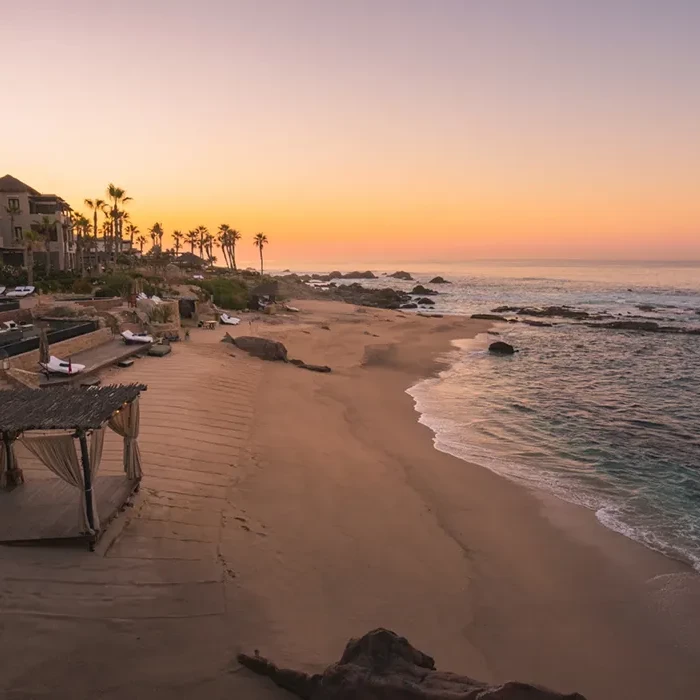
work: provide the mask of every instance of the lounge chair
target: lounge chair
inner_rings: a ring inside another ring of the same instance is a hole
[[[125,343],[130,344],[144,344],[153,342],[153,337],[145,333],[140,333],[136,334],[129,330],[126,330],[120,333]]]
[[[141,292],[136,296],[137,300],[144,300],[148,299],[147,295],[145,293]]]
[[[154,294],[151,298],[151,299],[154,303],[159,304],[163,303],[163,300],[159,297],[155,295]]]
[[[35,286],[18,286],[11,291],[6,293],[6,297],[13,297],[20,298],[28,296],[32,294],[35,290]]]
[[[66,362],[54,356],[50,356],[50,361],[47,363],[39,363],[47,374],[63,374],[72,375],[80,373],[85,369],[85,365],[76,363]]]
[[[241,319],[236,317],[232,317],[225,313],[220,314],[220,323],[227,325],[237,325],[241,323]]]
[[[0,286],[0,296],[3,296],[6,290],[6,287],[4,286]]]

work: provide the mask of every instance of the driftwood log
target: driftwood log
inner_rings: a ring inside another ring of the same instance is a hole
[[[281,669],[257,653],[253,656],[240,654],[237,659],[244,666],[258,674],[269,677],[274,683],[305,700],[586,700],[577,693],[565,695],[543,688],[517,682],[510,682],[497,686],[490,686],[465,676],[435,670],[434,659],[416,649],[405,639],[388,630],[378,629],[348,642],[340,661],[331,665],[321,674],[312,675],[289,669]]]

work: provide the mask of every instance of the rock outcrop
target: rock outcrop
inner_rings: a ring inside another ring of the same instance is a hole
[[[503,341],[495,341],[489,345],[489,352],[500,355],[512,355],[516,352],[513,346]]]
[[[428,282],[431,284],[450,284],[452,283],[448,280],[447,280],[440,276],[436,276]]]
[[[578,693],[565,695],[540,687],[518,682],[509,682],[494,687],[466,676],[436,670],[433,658],[415,648],[405,639],[386,629],[376,629],[360,638],[349,641],[339,661],[327,667],[322,674],[311,675],[297,670],[280,668],[263,656],[239,654],[238,661],[251,671],[269,678],[280,687],[305,700],[353,700],[361,698],[378,700],[586,700]]]
[[[409,294],[389,288],[383,289],[370,288],[364,287],[358,283],[353,283],[348,285],[340,285],[333,290],[333,294],[344,301],[360,306],[366,306],[378,308],[393,309],[399,309],[402,304],[410,303],[413,300]]]
[[[412,289],[411,294],[414,295],[419,295],[423,296],[432,295],[437,295],[440,293],[434,290],[427,288],[420,284],[418,284]]]
[[[355,271],[342,275],[342,279],[377,279],[376,275],[370,271],[361,272],[357,271]]]
[[[401,271],[397,271],[387,276],[390,277],[407,281],[413,281],[414,279],[409,272]]]
[[[506,318],[500,315],[491,313],[478,313],[470,315],[472,319],[485,320],[502,321],[506,321]]]
[[[250,354],[261,359],[269,361],[280,361],[287,362],[287,348],[280,342],[258,337],[249,336],[231,337],[227,332],[221,341],[230,343]]]
[[[425,297],[422,297],[415,300],[416,304],[421,305],[425,305],[430,306],[435,305],[435,301],[429,298]]]

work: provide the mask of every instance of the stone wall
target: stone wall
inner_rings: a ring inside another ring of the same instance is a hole
[[[50,354],[65,360],[69,357],[79,352],[94,348],[112,340],[113,335],[110,329],[106,328],[102,328],[96,331],[50,345]],[[35,372],[38,371],[39,349],[18,355],[9,359],[10,367],[12,368]]]
[[[83,307],[92,307],[99,311],[107,311],[121,306],[124,304],[124,300],[118,296],[113,298],[100,298],[88,300],[84,300],[71,302]]]

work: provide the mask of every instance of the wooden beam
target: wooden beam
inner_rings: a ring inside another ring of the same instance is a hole
[[[82,464],[85,490],[84,494],[86,506],[87,520],[90,528],[95,532],[94,518],[92,496],[92,484],[90,466],[90,461],[88,445],[85,431],[79,430],[78,435],[81,450]],[[96,540],[96,533],[91,537],[90,544],[90,549],[94,549],[94,544]]]

